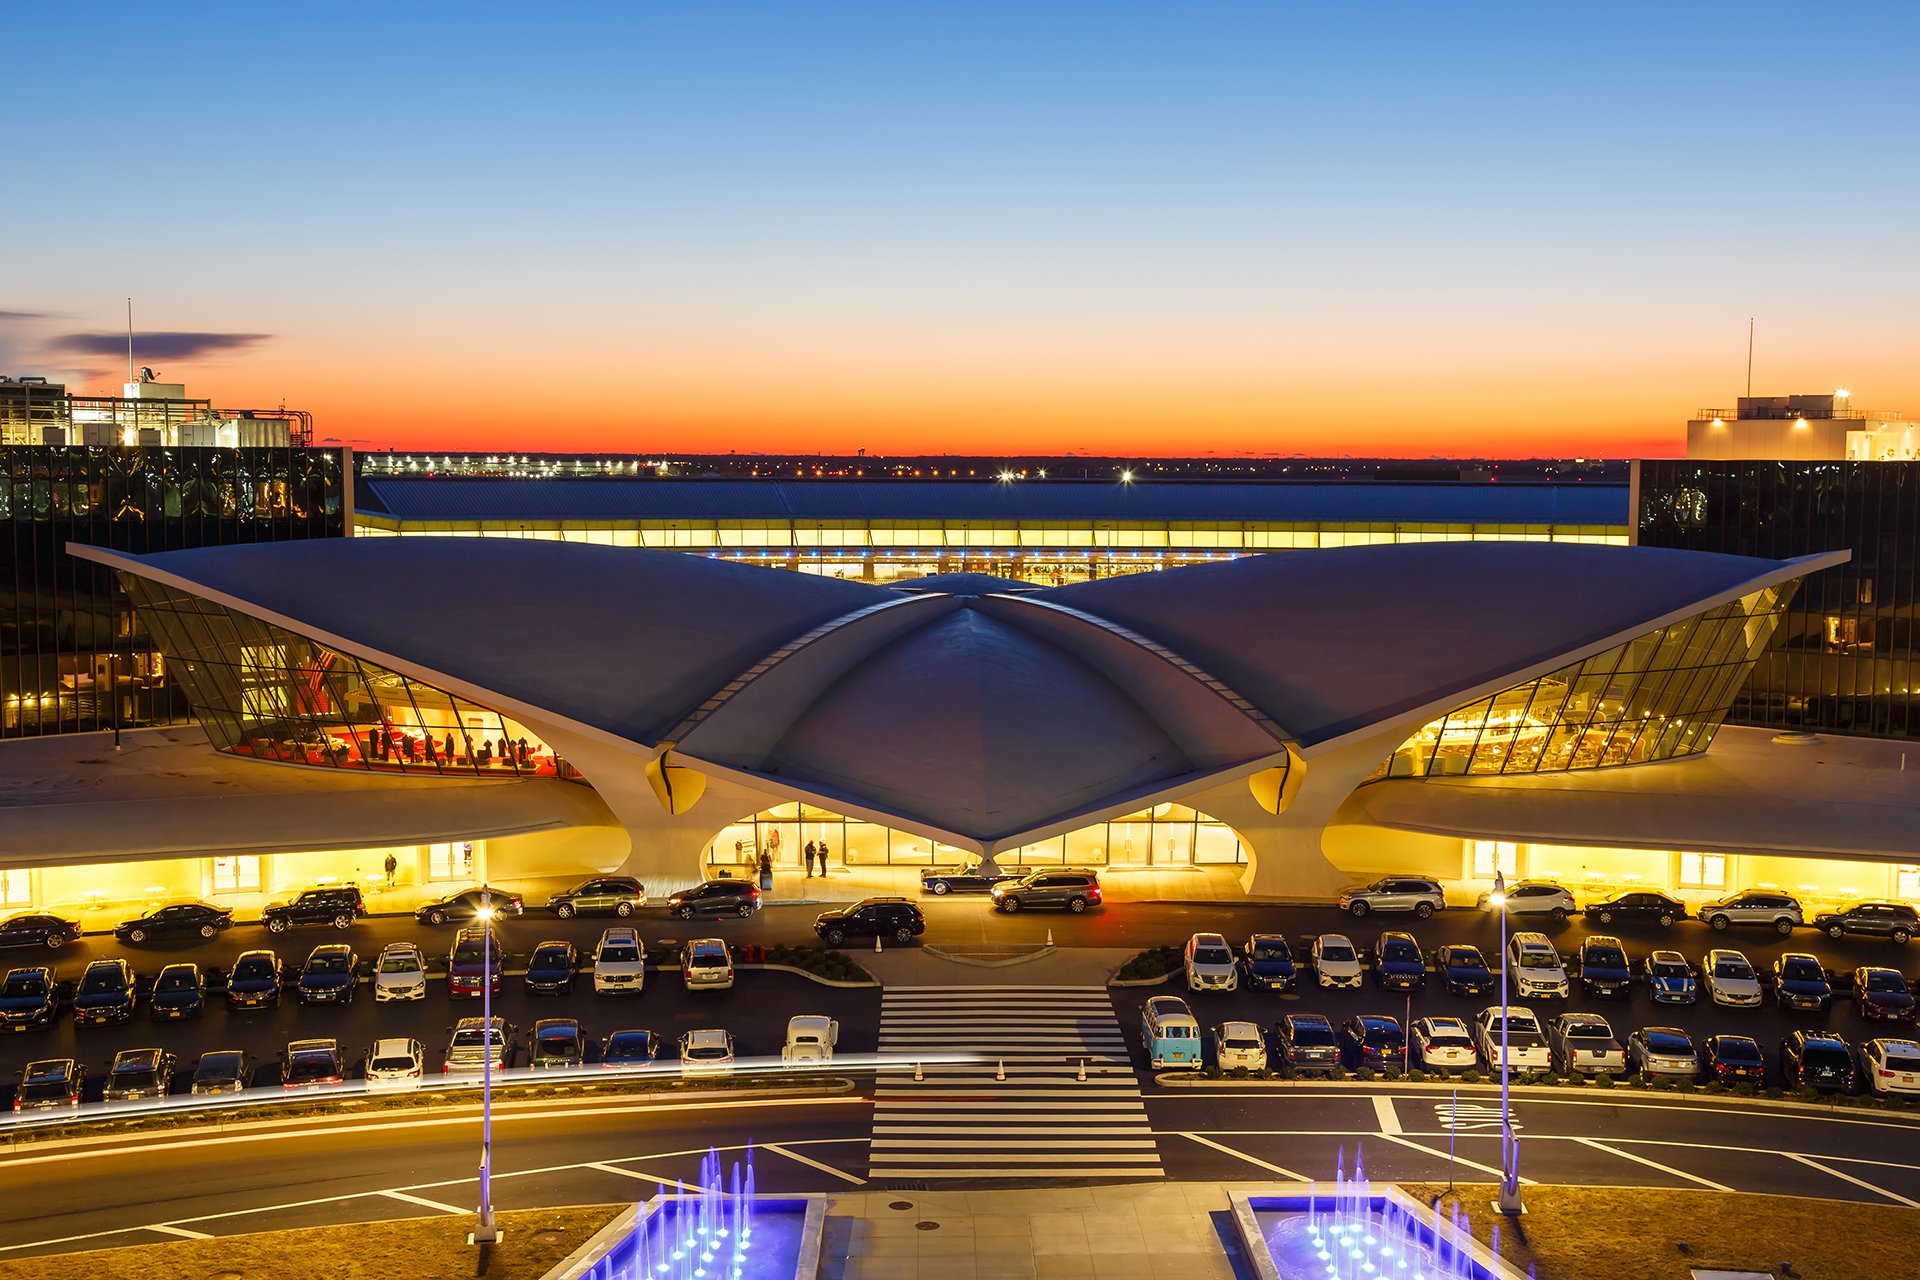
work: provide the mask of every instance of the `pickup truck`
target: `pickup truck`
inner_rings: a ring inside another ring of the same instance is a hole
[[[801,1015],[790,1018],[782,1059],[784,1063],[831,1062],[837,1041],[838,1025],[836,1020],[817,1015]]]

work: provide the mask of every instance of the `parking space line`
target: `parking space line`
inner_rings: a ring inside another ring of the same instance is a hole
[[[1382,1094],[1375,1094],[1372,1100],[1375,1113],[1382,1134],[1390,1135],[1402,1133],[1402,1129],[1392,1097]]]
[[[1398,1134],[1382,1132],[1378,1137],[1444,1161],[1449,1159],[1445,1153]],[[1499,1178],[1505,1176],[1501,1169],[1478,1162],[1463,1156],[1454,1155],[1452,1162]],[[1538,1185],[1536,1181],[1523,1176],[1518,1181],[1524,1185]]]
[[[1192,1132],[1183,1132],[1178,1135],[1196,1143],[1235,1157],[1243,1161],[1292,1181],[1300,1182],[1311,1181],[1299,1173],[1271,1163],[1213,1140]]]
[[[456,1215],[472,1212],[471,1209],[455,1206],[418,1196],[396,1189],[389,1189],[376,1193],[382,1196],[435,1210],[442,1213]]]
[[[760,1149],[774,1152],[789,1159],[842,1179],[854,1185],[864,1185],[866,1180],[800,1153],[790,1150],[778,1143],[763,1143]]]
[[[1833,1168],[1810,1157],[1790,1152],[1781,1152],[1788,1158],[1827,1174],[1833,1177],[1884,1197],[1901,1205],[1912,1208],[1920,1208],[1920,1203],[1857,1177]]]
[[[670,1186],[685,1192],[698,1192],[697,1187],[668,1176],[650,1174],[645,1171],[605,1162],[591,1162],[584,1165],[570,1167],[582,1167],[666,1186]]]
[[[198,1240],[213,1239],[210,1234],[164,1224],[152,1224],[138,1229],[150,1231],[185,1239]]]
[[[1619,1148],[1588,1137],[1577,1137],[1575,1141],[1594,1149],[1658,1170],[1718,1192],[1732,1193],[1734,1189],[1701,1176],[1653,1160],[1630,1151]]]

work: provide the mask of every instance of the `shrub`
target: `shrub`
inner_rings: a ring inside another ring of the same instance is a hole
[[[1375,1079],[1375,1071],[1370,1066],[1362,1065],[1354,1073],[1354,1078],[1363,1081],[1370,1081]]]
[[[1610,1073],[1600,1072],[1593,1075],[1591,1082],[1596,1088],[1607,1089],[1615,1087],[1616,1081]]]

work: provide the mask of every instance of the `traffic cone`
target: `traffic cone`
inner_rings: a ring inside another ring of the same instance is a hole
[[[1051,947],[1054,945],[1053,935],[1049,927],[1046,934],[1046,946]]]
[[[1086,1061],[1083,1057],[1079,1062],[1076,1078],[1077,1082],[1085,1082],[1087,1078]]]
[[[916,1061],[913,1074],[913,1080],[916,1082],[923,1082],[924,1080],[922,1065],[919,1061]]]
[[[881,936],[876,934],[874,940],[874,952],[879,953],[883,951]]]
[[[1003,1058],[997,1064],[995,1076],[995,1080],[1001,1082],[1005,1082],[1006,1076]]]

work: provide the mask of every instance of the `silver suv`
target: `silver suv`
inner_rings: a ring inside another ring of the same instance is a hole
[[[1726,929],[1731,925],[1753,925],[1770,926],[1783,936],[1804,922],[1801,903],[1788,894],[1767,890],[1747,890],[1728,895],[1700,907],[1697,917],[1717,931]]]
[[[1341,893],[1338,900],[1339,908],[1358,918],[1379,911],[1410,911],[1422,920],[1445,907],[1444,891],[1438,881],[1427,877],[1395,876],[1381,879],[1369,885],[1348,888]]]

